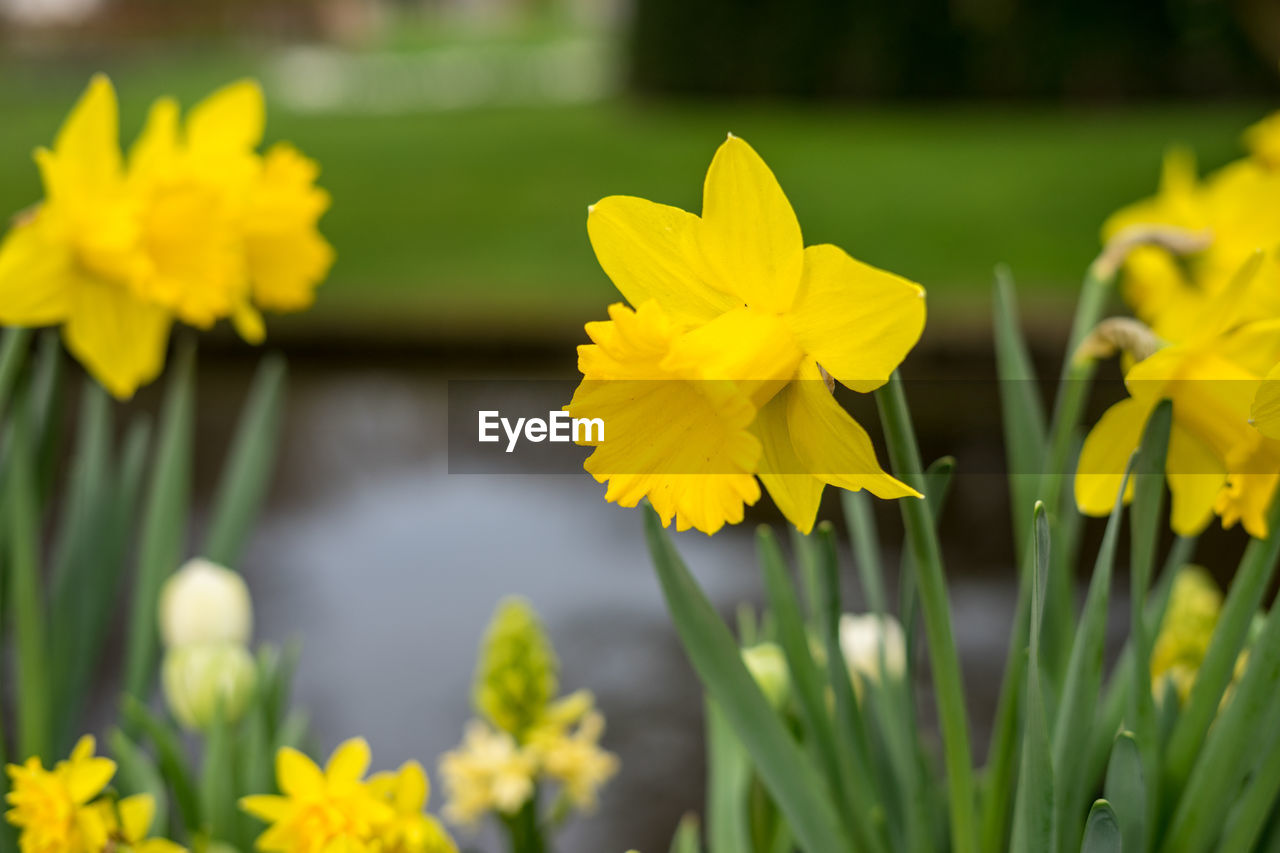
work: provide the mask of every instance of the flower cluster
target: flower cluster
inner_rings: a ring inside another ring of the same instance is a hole
[[[379,773],[365,779],[372,756],[367,741],[355,737],[338,746],[323,769],[299,751],[286,747],[277,752],[276,770],[279,795],[262,794],[245,797],[239,802],[245,811],[271,824],[257,840],[257,848],[265,853],[319,853],[340,849],[357,853],[457,853],[456,845],[438,820],[424,811],[430,792],[429,781],[420,763],[407,761],[398,771]]]
[[[476,705],[484,720],[471,720],[460,746],[441,757],[440,771],[446,794],[445,814],[457,823],[473,825],[490,812],[509,817],[537,803],[538,788],[545,783],[559,786],[563,804],[583,811],[595,808],[599,789],[618,771],[617,758],[598,745],[606,724],[589,691],[579,691],[554,700],[558,685],[556,657],[534,610],[522,600],[510,599],[500,605],[487,634],[477,674]]]
[[[35,152],[45,191],[45,199],[19,217],[0,247],[0,323],[22,326],[60,325],[68,348],[112,394],[125,399],[160,372],[174,319],[203,329],[227,317],[246,340],[259,342],[264,332],[260,310],[293,311],[306,308],[333,261],[333,251],[315,227],[330,202],[328,194],[315,186],[317,165],[283,142],[259,154],[265,122],[264,98],[256,82],[242,80],[216,92],[181,117],[177,102],[165,97],[154,103],[141,133],[125,155],[120,146],[116,93],[105,76],[96,76],[63,124],[51,148]]]
[[[1273,155],[1280,142],[1280,118],[1272,117],[1246,134],[1254,153],[1199,181],[1188,154],[1175,150],[1167,157],[1159,194],[1115,213],[1104,228],[1104,237],[1125,248],[1124,291],[1139,318],[1150,325],[1150,331],[1126,329],[1128,398],[1109,408],[1087,437],[1080,458],[1074,490],[1079,507],[1091,516],[1108,514],[1121,483],[1126,461],[1137,446],[1150,413],[1162,399],[1172,400],[1174,418],[1165,472],[1172,495],[1172,528],[1181,535],[1195,535],[1217,514],[1227,528],[1239,522],[1256,538],[1268,535],[1267,511],[1280,476],[1280,323],[1280,211],[1272,202],[1280,186],[1280,173]],[[1196,234],[1196,240],[1167,239],[1165,228]],[[1088,342],[1077,357],[1097,353],[1096,342]]]
[[[582,381],[568,407],[574,417],[603,418],[611,437],[599,443],[584,465],[598,482],[608,481],[606,499],[630,507],[646,497],[666,524],[714,533],[726,523],[737,523],[761,494],[757,476],[786,517],[805,533],[813,527],[824,485],[870,492],[885,499],[919,495],[881,469],[866,431],[837,404],[826,383],[830,377],[858,393],[881,387],[921,336],[925,317],[924,292],[917,284],[857,261],[833,245],[804,246],[796,215],[772,172],[749,144],[731,135],[718,149],[705,179],[702,216],[635,197],[609,196],[589,208],[588,232],[599,263],[629,303],[609,306],[609,320],[585,326],[592,343],[578,348]]]
[[[95,740],[87,735],[77,743],[68,759],[60,761],[51,769],[45,769],[39,757],[30,757],[21,765],[9,765],[6,769],[12,786],[6,797],[10,807],[5,819],[20,830],[19,845],[22,853],[104,853],[109,850],[139,853],[182,853],[183,848],[163,838],[148,838],[155,816],[156,804],[152,795],[140,794],[118,799],[103,793],[116,771],[115,762],[95,754]]]

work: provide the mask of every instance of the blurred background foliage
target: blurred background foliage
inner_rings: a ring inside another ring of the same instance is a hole
[[[0,208],[17,211],[39,196],[30,148],[48,139],[91,70],[111,72],[122,94],[126,135],[132,135],[150,98],[169,91],[189,102],[230,78],[259,75],[271,100],[268,136],[294,140],[319,160],[336,203],[322,224],[340,256],[315,310],[271,327],[278,340],[364,340],[564,343],[614,297],[585,240],[584,206],[609,193],[635,194],[697,210],[704,163],[727,130],[745,137],[764,153],[792,197],[809,242],[827,241],[926,284],[935,307],[984,328],[991,266],[1005,260],[1019,276],[1031,311],[1054,317],[1097,247],[1097,228],[1108,211],[1153,189],[1162,150],[1173,139],[1193,146],[1211,167],[1239,152],[1235,132],[1266,112],[1277,89],[1280,7],[1263,1],[905,0],[889,4],[832,0],[235,0],[180,5],[160,0],[0,0],[0,101],[7,127],[0,139]]]

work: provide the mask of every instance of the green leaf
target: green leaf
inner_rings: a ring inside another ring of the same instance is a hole
[[[8,548],[9,613],[14,629],[18,673],[16,697],[18,716],[17,743],[21,760],[35,755],[48,764],[52,761],[51,724],[53,712],[48,662],[49,639],[45,622],[46,606],[41,588],[38,548],[40,527],[31,451],[32,443],[29,418],[31,399],[25,396],[12,423],[11,450],[7,473],[5,538]]]
[[[1026,713],[1024,723],[1022,755],[1015,806],[1013,834],[1013,849],[1021,851],[1050,851],[1053,845],[1054,789],[1054,775],[1044,703],[1040,680],[1040,650],[1047,578],[1050,556],[1049,527],[1043,503],[1037,502],[1034,509],[1034,530],[1033,595],[1030,616],[1029,647],[1026,683]]]
[[[753,772],[750,756],[735,735],[713,699],[708,698],[705,704],[708,760],[707,775],[707,797],[708,853],[734,853],[752,850],[748,819],[748,802]]]
[[[204,733],[205,738],[202,752],[203,762],[200,778],[200,791],[201,813],[205,821],[204,828],[212,839],[220,841],[236,842],[238,834],[237,822],[239,813],[235,785],[236,773],[234,764],[235,740],[233,729],[225,720],[220,707],[215,712],[213,721]]]
[[[880,548],[870,497],[868,492],[841,490],[842,505],[861,586],[869,610],[874,613],[886,613],[888,608],[883,565],[880,554]]]
[[[157,608],[160,589],[166,579],[178,566],[183,555],[189,502],[193,448],[194,412],[194,348],[187,346],[181,350],[171,369],[142,523],[140,550],[130,613],[127,647],[125,687],[127,694],[144,701],[155,676],[158,641],[158,619]]]
[[[119,729],[112,729],[108,736],[108,746],[117,764],[117,774],[113,784],[125,795],[148,794],[155,800],[155,815],[149,834],[155,837],[167,836],[169,811],[167,789],[159,770],[144,750]]]
[[[945,576],[937,534],[928,504],[920,499],[903,498],[898,501],[907,533],[910,551],[916,571],[917,584],[930,654],[948,784],[947,788],[951,826],[953,853],[974,853],[978,842],[972,760],[963,685],[951,622]],[[875,392],[893,468],[897,477],[918,490],[926,488],[914,432],[900,378],[895,372],[886,385]]]
[[[250,531],[258,515],[270,481],[278,439],[286,369],[283,359],[278,356],[270,356],[263,360],[250,391],[223,474],[213,501],[212,518],[203,553],[210,560],[229,567],[238,566]]]
[[[1280,731],[1268,733],[1269,746],[1259,757],[1248,782],[1231,807],[1218,849],[1228,851],[1253,849],[1280,796]],[[1273,718],[1278,709],[1273,702]]]
[[[178,733],[133,697],[126,695],[121,699],[121,715],[130,727],[146,734],[155,749],[158,767],[173,794],[185,827],[189,835],[200,831],[202,825],[199,801],[191,772],[184,754]]]
[[[1140,748],[1132,732],[1120,732],[1115,739],[1105,781],[1105,798],[1113,807],[1123,839],[1123,850],[1146,851],[1150,793],[1146,784],[1143,758],[1140,753]]]
[[[1251,624],[1280,562],[1280,536],[1273,535],[1267,540],[1251,539],[1230,586],[1208,647],[1166,750],[1164,785],[1170,798],[1180,792],[1205,741],[1205,736],[1217,715],[1223,695],[1233,676],[1237,658],[1244,647]],[[1269,530],[1280,530],[1280,500],[1275,500],[1268,511]]]
[[[1096,800],[1090,811],[1084,828],[1083,841],[1080,849],[1082,853],[1120,853],[1124,850],[1123,838],[1117,816],[1109,803],[1104,799]]]
[[[817,772],[794,741],[746,669],[733,637],[679,558],[651,508],[644,509],[647,540],[671,616],[688,655],[703,684],[722,710],[732,729],[750,753],[761,779],[790,824],[799,844],[810,853],[842,853],[853,847],[836,813],[836,807]]]
[[[12,394],[29,350],[32,332],[26,328],[9,328],[5,330],[3,339],[0,343],[0,414],[3,413]]]
[[[699,837],[699,822],[697,816],[691,813],[684,816],[681,820],[674,835],[670,849],[670,853],[702,853]]]
[[[1001,401],[1003,426],[1017,553],[1026,550],[1028,532],[1032,529],[1032,508],[1037,496],[1047,440],[1044,410],[1039,394],[1034,368],[1021,331],[1013,280],[1008,267],[1002,264],[996,268],[993,297],[995,349]]]
[[[1055,773],[1055,814],[1059,850],[1074,850],[1081,830],[1076,816],[1088,799],[1088,781],[1084,773],[1087,754],[1080,746],[1089,740],[1101,685],[1108,606],[1124,503],[1123,499],[1132,465],[1131,461],[1120,488],[1099,549],[1085,603],[1071,651],[1054,729],[1053,748],[1053,765]]]

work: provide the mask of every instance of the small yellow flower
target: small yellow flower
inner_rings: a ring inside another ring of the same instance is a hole
[[[119,820],[118,830],[123,846],[134,853],[183,853],[183,847],[168,839],[147,837],[154,820],[156,803],[152,795],[140,794],[122,799],[115,805]]]
[[[430,784],[424,769],[417,761],[408,761],[397,771],[376,774],[369,779],[369,786],[374,795],[390,804],[393,810],[393,817],[379,828],[378,841],[380,853],[457,853],[457,849],[451,837],[435,817],[424,812],[430,793]]]
[[[600,264],[631,305],[610,307],[610,321],[587,326],[592,343],[578,350],[583,381],[568,407],[573,417],[602,418],[610,432],[584,465],[597,481],[609,481],[605,499],[630,507],[646,496],[665,522],[710,533],[742,519],[743,506],[759,499],[758,475],[784,514],[803,531],[811,530],[824,486],[867,490],[885,499],[917,494],[881,470],[867,434],[827,393],[822,370],[856,392],[868,392],[884,384],[921,335],[925,313],[923,289],[909,281],[861,263],[833,245],[804,246],[796,215],[770,169],[748,144],[732,135],[718,150],[706,176],[701,216],[634,197],[609,196],[590,208],[587,231]]]
[[[500,603],[490,623],[484,640],[475,678],[474,697],[476,709],[495,726],[519,739],[539,717],[557,689],[558,659],[536,613],[527,601],[512,597]]]
[[[1184,566],[1178,570],[1159,632],[1153,644],[1150,664],[1153,692],[1157,698],[1162,697],[1165,681],[1172,683],[1180,701],[1186,701],[1208,648],[1221,611],[1222,595],[1214,581],[1205,570],[1197,566]]]
[[[533,752],[520,746],[510,733],[492,729],[481,721],[473,720],[468,724],[462,744],[442,757],[440,767],[446,798],[445,814],[451,820],[464,825],[473,825],[489,812],[495,811],[505,815],[515,814],[535,793],[535,778],[538,768],[537,759]]]
[[[589,811],[595,809],[599,789],[617,773],[619,764],[616,756],[600,747],[599,742],[605,727],[604,717],[594,707],[594,699],[588,691],[578,691],[552,705],[543,721],[530,732],[529,745],[537,757],[542,773],[561,784],[570,803],[579,810]]]
[[[21,831],[19,843],[22,853],[99,853],[107,845],[110,829],[108,816],[98,804],[92,803],[114,776],[116,764],[108,758],[94,756],[95,742],[91,735],[80,738],[68,760],[58,762],[52,770],[45,770],[38,757],[30,757],[23,765],[10,765],[6,768],[12,787],[5,798],[11,807],[5,818]]]
[[[310,759],[295,749],[285,747],[278,752],[276,764],[277,782],[282,795],[253,795],[241,799],[240,808],[272,825],[257,839],[256,848],[267,853],[323,853],[334,850],[346,850],[361,853],[378,849],[374,839],[378,829],[394,817],[392,808],[370,790],[363,780],[371,759],[369,745],[361,738],[353,738],[340,745],[331,756],[323,771]]]

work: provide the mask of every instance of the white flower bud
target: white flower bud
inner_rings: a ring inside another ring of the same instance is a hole
[[[855,684],[861,676],[878,684],[881,674],[881,652],[885,669],[891,678],[902,679],[906,669],[906,646],[904,632],[899,622],[890,615],[865,614],[861,615],[845,614],[840,617],[839,630],[840,648]]]
[[[210,726],[219,712],[223,721],[234,724],[243,713],[256,686],[257,671],[254,660],[243,646],[233,643],[211,643],[172,648],[166,653],[162,667],[162,685],[167,704],[179,723],[189,729],[204,729]]]
[[[783,650],[776,643],[766,642],[742,650],[742,660],[765,696],[776,709],[785,703],[789,693],[789,671]]]
[[[238,573],[201,558],[189,560],[163,586],[159,600],[159,619],[161,635],[166,646],[173,648],[194,644],[225,643],[247,644],[252,630],[252,607],[247,585]]]

